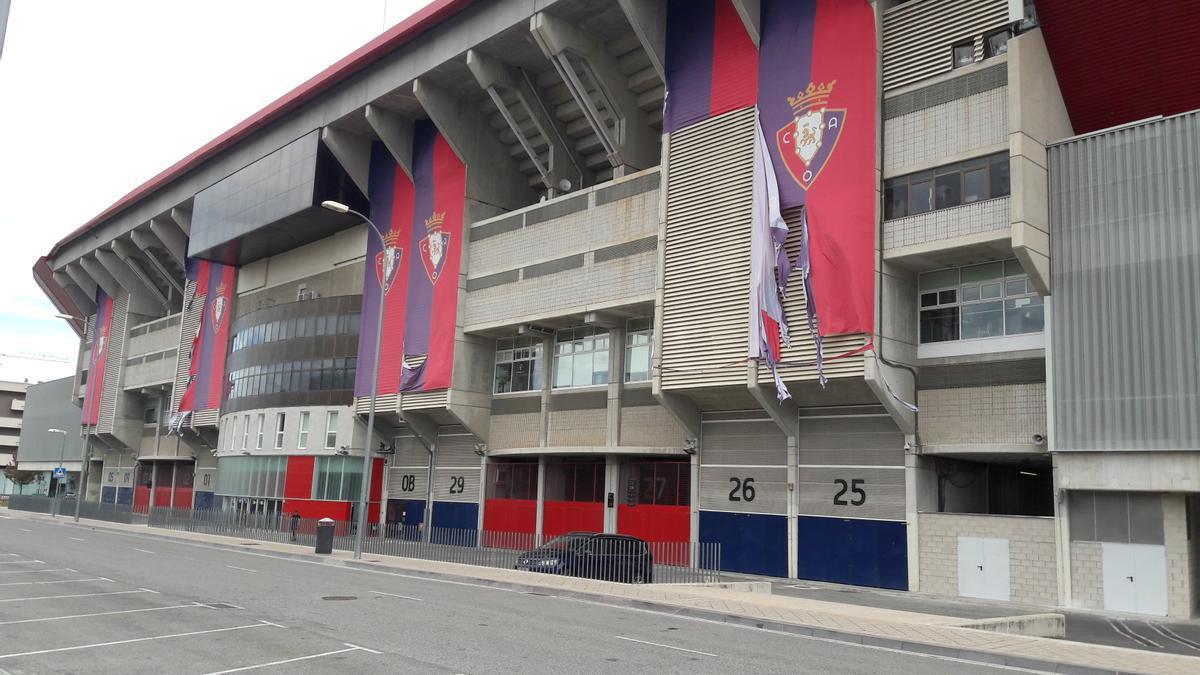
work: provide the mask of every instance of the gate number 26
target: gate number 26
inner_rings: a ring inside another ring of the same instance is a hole
[[[840,486],[840,490],[833,496],[833,503],[836,505],[850,505],[859,506],[865,503],[867,497],[865,492],[860,486],[866,482],[862,479],[851,479],[848,484],[846,479],[834,479],[834,484]],[[849,490],[855,497],[848,502],[844,497]]]
[[[750,502],[754,501],[757,492],[753,486],[755,479],[751,477],[743,478],[733,477],[728,480],[733,486],[729,493],[729,501],[733,502],[737,502],[741,501]]]

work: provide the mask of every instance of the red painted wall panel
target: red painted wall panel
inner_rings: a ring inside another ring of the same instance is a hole
[[[172,487],[158,487],[154,489],[154,508],[171,508],[171,499]]]
[[[285,498],[294,499],[308,499],[312,497],[312,486],[315,467],[315,458],[310,456],[296,456],[288,458],[284,494]]]
[[[330,518],[336,521],[349,521],[351,514],[351,503],[342,501],[326,501],[295,499],[284,499],[283,512],[289,517],[295,512],[299,512],[303,519],[313,519]]]
[[[192,508],[192,498],[193,490],[190,488],[176,488],[174,494],[174,508],[181,509],[188,509]]]
[[[485,501],[484,514],[484,530],[491,532],[507,532],[534,533],[536,526],[536,510],[537,502],[533,500],[511,499],[489,499]]]
[[[670,506],[640,505],[631,507],[621,503],[618,507],[617,533],[633,535],[649,542],[686,542],[690,540],[690,506]]]
[[[547,538],[574,531],[603,532],[604,506],[602,502],[584,502],[546,501],[543,507],[543,534]]]
[[[149,508],[150,502],[151,489],[149,487],[137,486],[134,492],[134,508],[139,511],[143,511]]]

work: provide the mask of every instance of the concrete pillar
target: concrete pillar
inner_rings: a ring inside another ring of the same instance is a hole
[[[617,533],[617,508],[624,498],[623,488],[620,484],[620,458],[616,455],[606,455],[605,487],[606,501],[604,523],[604,533]],[[607,495],[613,495],[612,506],[608,506]]]
[[[539,423],[539,447],[548,447],[549,421],[553,374],[553,358],[554,340],[550,336],[542,339],[543,377],[543,384],[541,392],[541,403]]]
[[[607,415],[606,442],[609,447],[615,447],[620,445],[621,422],[624,378],[625,328],[610,328],[609,335],[609,381],[607,389]]]
[[[540,455],[538,459],[536,519],[535,528],[535,537],[539,543],[542,539],[543,532],[546,470],[546,455]]]

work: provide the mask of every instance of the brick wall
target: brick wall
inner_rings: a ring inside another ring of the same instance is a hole
[[[1194,589],[1192,587],[1191,545],[1188,539],[1187,527],[1186,496],[1181,494],[1163,494],[1163,521],[1167,582],[1168,615],[1172,617],[1186,618],[1192,615]]]
[[[553,446],[604,446],[606,442],[607,410],[603,408],[598,409],[560,410],[551,412],[549,419],[549,436],[548,443]]]
[[[1008,233],[1011,227],[1009,197],[1000,197],[966,205],[885,221],[883,225],[883,241],[885,250],[987,232]]]
[[[653,405],[651,406],[630,406],[622,408],[621,417],[620,446],[681,447],[686,443],[686,433],[662,406]]]
[[[539,446],[540,412],[497,415],[491,415],[489,435],[489,448],[496,449],[535,447]]]
[[[1057,571],[1054,520],[1050,518],[934,513],[921,513],[918,518],[920,591],[949,596],[958,596],[958,538],[962,536],[1007,539],[1009,543],[1009,569],[1011,602],[1038,605],[1055,605],[1057,598]]]
[[[889,119],[884,122],[884,170],[889,176],[918,167],[928,167],[942,163],[943,158],[960,156],[973,150],[987,148],[1008,142],[1007,98],[1009,87],[1003,86]]]
[[[1098,542],[1072,541],[1070,546],[1071,556],[1071,586],[1073,607],[1089,609],[1103,609],[1103,566],[1102,545]]]
[[[918,422],[918,432],[924,446],[987,444],[1030,444],[1033,434],[1046,434],[1045,383],[1028,383],[988,386],[922,390],[919,395],[921,409]]]

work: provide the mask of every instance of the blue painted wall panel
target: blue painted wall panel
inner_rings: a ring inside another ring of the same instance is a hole
[[[439,537],[439,531],[435,530],[431,539],[445,543],[475,546],[475,536],[478,526],[479,505],[475,503],[443,502],[435,501],[432,513],[432,527],[442,530]],[[470,530],[469,534],[465,532],[449,532],[446,530]]]
[[[117,504],[124,505],[133,505],[134,490],[132,487],[124,488],[126,487],[117,488]]]
[[[798,576],[803,579],[904,590],[908,588],[906,524],[902,522],[863,520],[800,516],[798,520]]]
[[[219,500],[215,499],[215,495],[213,492],[201,491],[195,492],[195,501],[194,508],[200,510],[207,510],[217,508],[219,505]]]
[[[719,543],[721,547],[721,569],[727,571],[787,577],[787,516],[704,511],[699,513],[699,541],[703,543]]]
[[[102,486],[100,503],[105,504],[115,504],[117,488],[114,486]]]

